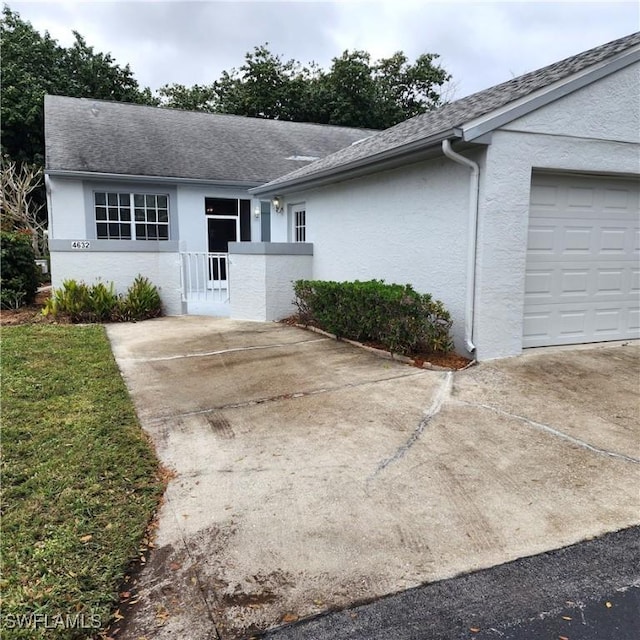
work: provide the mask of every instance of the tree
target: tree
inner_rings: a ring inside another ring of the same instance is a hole
[[[451,78],[436,62],[437,54],[422,54],[412,65],[402,51],[373,63],[366,51],[346,51],[339,57],[334,58],[329,71],[323,71],[315,62],[305,66],[294,60],[285,61],[268,50],[267,43],[246,54],[244,64],[238,69],[223,72],[219,80],[206,87],[195,86],[192,91],[180,86],[166,105],[193,108],[195,98],[196,108],[247,116],[383,129],[440,105],[440,87]],[[198,91],[203,90],[208,102],[198,105]]]
[[[43,98],[46,93],[52,94],[150,104],[159,103],[148,88],[141,91],[128,65],[120,68],[109,54],[96,53],[78,33],[74,31],[75,43],[69,48],[62,47],[47,33],[41,35],[29,22],[25,22],[5,4],[0,22],[2,91],[2,103],[0,107],[2,154],[13,160],[44,165],[44,131]]]
[[[1,226],[3,231],[28,231],[31,239],[34,255],[39,258],[45,257],[47,252],[45,233],[47,226],[46,221],[42,219],[41,213],[44,207],[34,195],[41,186],[43,170],[40,166],[20,163],[3,158],[0,174],[1,185],[0,198]]]
[[[312,95],[311,88],[316,79],[318,71],[316,66],[305,67],[294,60],[285,61],[268,50],[267,43],[245,54],[245,63],[238,69],[223,72],[221,78],[212,85],[217,97],[217,111],[255,117],[299,121],[313,121],[315,104],[310,101]]]
[[[218,110],[218,101],[216,92],[213,85],[206,86],[197,84],[190,87],[180,84],[165,85],[158,90],[161,100],[161,104],[166,107],[193,111],[214,112]]]
[[[433,62],[439,57],[435,54],[423,54],[418,57],[413,65],[409,64],[408,58],[401,52],[396,52],[392,57],[379,60],[373,69],[377,90],[378,118],[385,128],[409,118],[437,107],[442,103],[441,89],[445,82],[449,81],[451,76]]]
[[[412,65],[403,52],[397,52],[392,56],[372,63],[369,52],[361,51],[346,51],[339,57],[334,58],[329,72],[320,72],[316,81],[316,101],[318,113],[318,121],[337,125],[385,129],[414,116],[439,106],[441,102],[439,90],[451,77],[441,67],[435,64],[437,54],[421,54]]]
[[[322,73],[318,80],[318,108],[321,112],[320,121],[331,124],[370,128],[385,128],[379,121],[378,114],[382,107],[378,104],[379,96],[374,70],[370,63],[370,55],[363,51],[344,51],[341,57],[333,59],[333,64],[328,73]]]

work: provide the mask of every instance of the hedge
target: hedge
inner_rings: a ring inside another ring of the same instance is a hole
[[[35,256],[32,245],[30,233],[26,231],[6,232],[2,231],[0,235],[0,253],[1,271],[0,294],[0,306],[4,309],[14,309],[24,305],[34,303],[41,275],[40,269],[35,262]]]
[[[298,316],[301,323],[314,325],[339,337],[378,344],[393,352],[402,354],[442,352],[450,351],[453,345],[449,334],[452,324],[450,315],[441,302],[433,299],[431,295],[416,292],[411,285],[387,284],[379,280],[347,282],[308,280],[299,280],[294,283],[295,303],[298,309]]]

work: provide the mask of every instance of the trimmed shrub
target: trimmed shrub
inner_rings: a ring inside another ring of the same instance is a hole
[[[146,278],[138,275],[123,297],[118,300],[118,304],[115,312],[116,318],[121,321],[134,321],[147,319],[160,316],[162,311],[160,295],[156,287]]]
[[[66,317],[72,322],[135,321],[160,316],[162,311],[160,296],[157,289],[148,279],[138,275],[124,296],[117,294],[113,282],[108,285],[101,282],[90,285],[72,280],[65,280],[61,288],[55,289],[46,304],[43,313],[49,315]]]
[[[346,282],[300,280],[294,283],[295,303],[298,309],[300,322],[304,324],[313,324],[337,336],[364,342],[379,344],[395,353],[407,354],[421,352],[448,352],[453,346],[449,333],[452,323],[450,316],[441,302],[432,299],[430,295],[417,293],[410,285],[386,284],[379,280]]]
[[[37,266],[29,232],[19,231],[15,232],[0,232],[0,241],[1,280],[0,285],[0,306],[4,309],[16,309],[23,305],[33,303],[40,283],[40,270]]]

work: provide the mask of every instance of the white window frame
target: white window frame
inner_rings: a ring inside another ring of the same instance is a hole
[[[292,229],[292,241],[297,243],[300,242],[306,242],[306,204],[302,203],[297,205],[293,205],[291,209]]]
[[[105,189],[93,191],[93,218],[95,226],[96,238],[102,240],[151,241],[157,241],[162,242],[170,240],[171,233],[170,226],[170,197],[168,193],[131,192],[122,190],[110,191]],[[117,224],[121,230],[123,225],[128,225],[130,233],[130,238],[111,237],[108,230],[109,224]],[[157,234],[155,238],[149,238],[146,233],[150,225],[155,225]],[[101,236],[98,232],[98,225],[107,225],[107,237]],[[111,213],[109,209],[116,209],[118,218],[114,220],[108,219]],[[144,225],[146,234],[139,236],[137,232],[138,225]],[[167,229],[166,237],[159,237],[159,226]],[[109,204],[109,195],[116,195],[117,205]],[[98,219],[99,209],[104,209],[107,219]],[[166,207],[159,206],[158,198],[166,198]],[[104,195],[105,205],[97,203],[98,195]],[[124,195],[130,199],[128,205],[121,202]],[[159,221],[161,212],[166,212],[166,220]],[[123,219],[123,211],[128,211],[129,220]],[[139,204],[139,198],[143,198],[142,204]],[[149,219],[155,216],[155,220]]]

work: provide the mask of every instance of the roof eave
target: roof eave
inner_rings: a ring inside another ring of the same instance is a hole
[[[640,46],[635,46],[614,56],[554,83],[503,107],[466,123],[459,128],[458,132],[465,142],[479,142],[479,138],[511,122],[595,82],[640,60]]]
[[[132,181],[162,183],[175,183],[199,185],[199,184],[226,187],[242,188],[247,190],[260,184],[260,181],[241,181],[195,178],[130,174],[122,174],[99,172],[69,170],[63,169],[45,169],[44,174],[53,177],[58,177],[112,181]]]
[[[452,128],[429,137],[420,139],[398,147],[344,164],[304,176],[278,182],[274,184],[268,183],[248,190],[253,195],[274,195],[281,192],[290,191],[294,188],[298,191],[304,189],[319,187],[332,182],[339,176],[340,180],[350,179],[372,171],[390,168],[401,161],[405,161],[411,156],[418,156],[432,149],[446,138],[453,139],[458,137]]]

